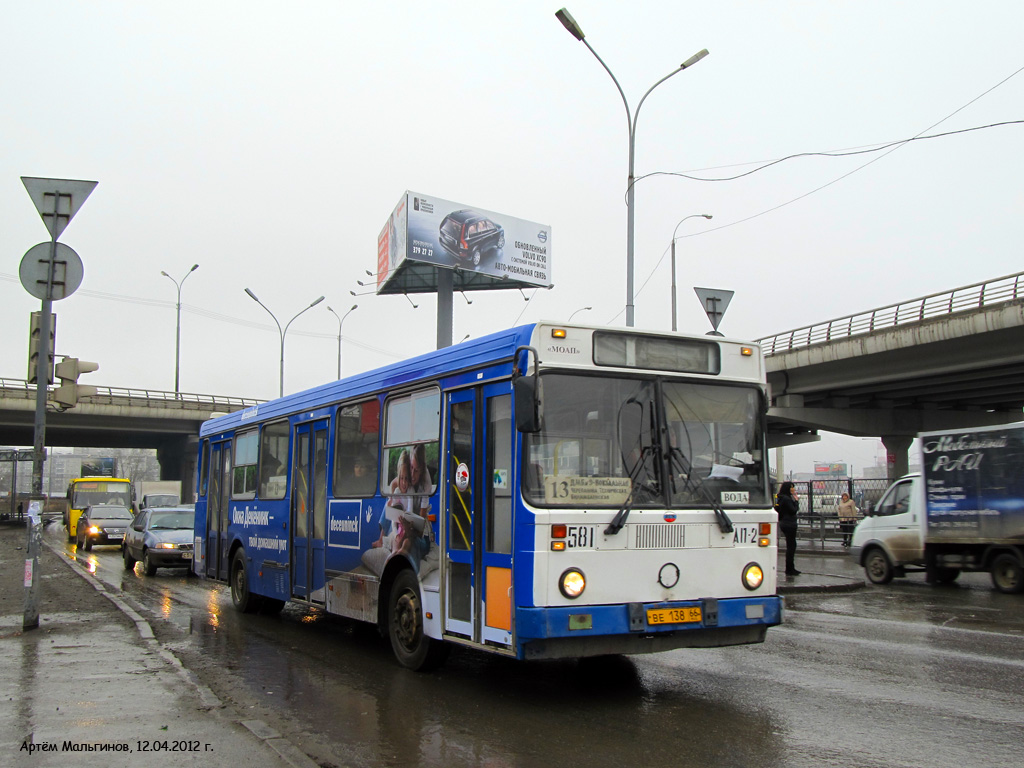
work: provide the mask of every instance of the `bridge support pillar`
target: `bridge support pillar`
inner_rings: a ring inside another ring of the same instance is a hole
[[[909,449],[914,437],[903,435],[884,435],[880,438],[887,451],[887,462],[890,482],[906,474],[909,470]]]
[[[158,447],[157,456],[160,466],[160,480],[180,480],[182,485],[182,503],[193,503],[195,491],[199,440],[197,436],[181,436],[165,443]]]

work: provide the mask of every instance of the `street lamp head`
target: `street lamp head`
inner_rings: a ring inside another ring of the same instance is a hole
[[[571,34],[579,41],[583,41],[585,36],[582,30],[578,24],[570,14],[564,7],[555,13],[556,17]]]
[[[189,271],[190,273],[196,270],[199,266],[198,264],[194,264]]]
[[[252,299],[258,303],[260,303],[258,298],[257,297],[249,288],[245,288],[244,290],[246,294],[248,294]]]
[[[355,310],[358,306],[357,304],[353,304],[349,311],[350,312]]]
[[[685,69],[692,66],[710,54],[707,49],[703,49],[692,56],[680,65],[680,69]]]
[[[681,225],[690,218],[697,218],[702,217],[710,221],[713,217],[713,215],[704,213],[706,214],[691,214],[681,219],[677,224],[674,230],[672,242],[674,247],[674,243],[677,237],[678,230]]]
[[[165,271],[161,271],[160,273],[161,275],[166,277],[170,277],[170,275]]]
[[[325,300],[325,296],[322,295],[311,303],[307,308],[311,308],[315,306]]]

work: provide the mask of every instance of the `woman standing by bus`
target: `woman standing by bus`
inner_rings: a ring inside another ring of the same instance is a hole
[[[779,527],[786,540],[786,564],[785,575],[794,576],[801,574],[795,567],[794,561],[796,549],[797,517],[799,506],[794,483],[788,481],[781,484],[775,507],[779,517]]]
[[[855,503],[850,497],[848,493],[843,493],[838,508],[838,516],[840,524],[840,529],[843,535],[843,547],[850,547],[853,530],[856,524],[858,515],[858,509]]]

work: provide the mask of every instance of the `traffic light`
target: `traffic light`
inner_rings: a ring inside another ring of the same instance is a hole
[[[39,348],[40,348],[41,322],[42,312],[31,312],[30,329],[30,343],[27,381],[31,384],[37,383]],[[53,380],[56,314],[50,314],[50,332],[48,348],[48,363],[47,367],[48,377],[47,384],[52,384]]]
[[[74,358],[65,357],[56,366],[56,374],[61,380],[61,385],[53,392],[53,399],[58,403],[67,407],[74,407],[81,397],[96,395],[98,389],[94,386],[81,385],[76,382],[80,374],[96,371],[99,367],[98,363],[84,361]]]

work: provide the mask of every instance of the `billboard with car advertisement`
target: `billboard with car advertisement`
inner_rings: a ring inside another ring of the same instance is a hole
[[[551,286],[551,230],[549,226],[421,194],[405,192],[378,237],[378,292],[389,292],[384,289],[412,264],[426,264],[471,273],[476,278],[490,278],[486,282],[501,281],[513,288],[520,284],[546,288]],[[425,285],[404,285],[402,289],[411,292],[436,289],[436,284],[432,287]],[[483,288],[479,280],[465,282],[466,289]]]

